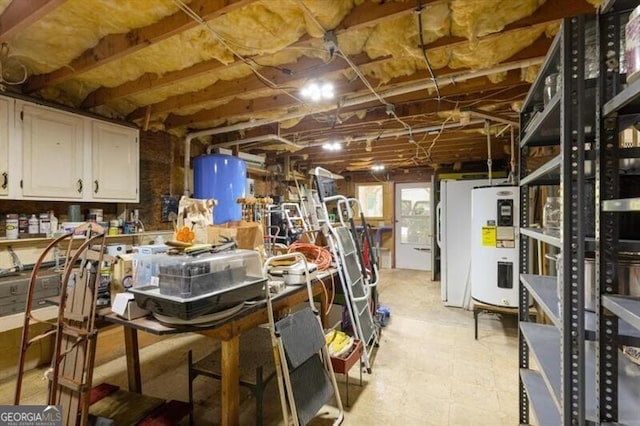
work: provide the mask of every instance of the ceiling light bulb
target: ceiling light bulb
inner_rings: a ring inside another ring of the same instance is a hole
[[[322,145],[323,149],[330,151],[336,151],[341,150],[342,147],[340,143],[336,142],[328,142]]]
[[[323,99],[333,99],[334,95],[334,87],[332,83],[328,82],[327,82],[322,85],[321,91]]]
[[[329,82],[325,82],[323,83],[315,81],[311,81],[304,86],[300,90],[300,95],[304,98],[308,99],[314,102],[318,102],[324,99],[326,100],[333,99],[335,94],[334,87],[333,83]]]

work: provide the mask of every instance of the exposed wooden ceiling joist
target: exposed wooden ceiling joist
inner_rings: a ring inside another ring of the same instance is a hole
[[[265,82],[253,74],[239,81],[219,81],[197,92],[173,96],[164,101],[151,105],[150,110],[152,114],[167,113],[187,106],[191,107],[200,103],[210,102],[214,94],[217,99],[232,99],[240,95],[247,96],[250,92],[265,89]],[[333,75],[346,72],[350,69],[348,64],[344,61],[335,60],[328,64],[316,59],[303,59],[298,63],[284,65],[280,68],[286,68],[292,71],[292,75],[287,75],[277,70],[264,70],[265,76],[277,86],[298,86],[302,80],[323,76],[330,80]],[[450,48],[470,42],[466,39],[459,37],[443,37],[425,46],[426,51],[444,48]],[[546,37],[542,37],[527,49],[533,54],[527,56],[527,52],[519,52],[523,60],[526,56],[530,57],[544,56],[550,44],[550,40]],[[393,56],[388,56],[371,61],[364,53],[350,59],[356,66],[382,64],[394,60]],[[190,78],[205,72],[207,68],[198,64],[198,73],[192,73],[189,69],[173,72],[171,77],[181,80],[186,77]],[[149,112],[146,107],[135,110],[128,116],[128,120],[140,120]],[[436,75],[440,77],[460,71],[447,68],[436,71]],[[534,25],[546,24],[554,20],[548,20],[548,13],[544,13]],[[479,38],[478,41],[492,40],[505,34],[498,33]],[[527,20],[528,25],[514,26],[508,31],[516,31],[532,24]],[[167,84],[172,79],[160,77],[156,80],[162,80]],[[147,76],[141,84],[151,81]],[[84,106],[92,106],[93,102],[87,102]],[[416,78],[412,75],[411,80]]]
[[[52,11],[67,0],[23,0],[21,1],[12,1],[0,16],[0,42],[6,41],[22,30]]]
[[[110,34],[102,38],[97,45],[84,52],[67,66],[61,68],[47,74],[38,75],[29,80],[25,88],[26,93],[31,93],[48,86],[66,81],[73,78],[82,73],[135,52],[143,48],[200,25],[181,10],[145,27],[134,29],[127,33],[121,34]],[[204,20],[209,20],[245,6],[257,0],[195,0],[188,5],[193,10]]]
[[[238,60],[231,64],[223,64],[216,60],[208,60],[181,70],[171,71],[160,76],[153,73],[147,73],[134,80],[112,88],[103,87],[90,94],[81,105],[88,108],[104,104],[108,102],[181,82],[215,70],[241,64],[242,62]],[[335,30],[336,34],[346,31],[353,31],[368,26],[374,25],[385,20],[394,19],[413,11],[415,7],[411,2],[403,3],[383,3],[373,6],[367,2],[356,6]],[[308,69],[324,65],[323,61],[317,59],[303,58],[299,63],[286,66],[295,74],[304,74]],[[236,93],[251,90],[264,87],[263,83],[254,76],[255,89],[243,88],[244,84],[237,82],[231,82]],[[151,107],[154,112],[163,112],[170,111],[181,104],[179,100],[173,100],[173,105],[163,104]],[[283,73],[265,69],[266,77],[278,84],[286,84],[277,80]],[[306,36],[289,47],[296,48],[309,46],[311,37]],[[199,94],[206,91],[211,92],[212,87],[216,86],[215,90],[222,90],[221,94],[216,96],[224,96],[228,89],[221,86],[222,81],[211,87],[197,92]],[[131,114],[130,119],[140,119],[145,113],[137,111]],[[440,3],[444,0],[431,0],[431,3]],[[192,94],[195,98],[197,93]]]

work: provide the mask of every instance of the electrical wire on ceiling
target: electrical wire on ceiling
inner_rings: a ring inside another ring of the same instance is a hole
[[[422,0],[417,0],[417,9],[416,11],[417,15],[418,29],[420,45],[420,49],[428,71],[430,75],[436,91],[437,97],[438,102],[441,97],[438,83],[426,53],[426,47],[424,42],[423,33],[422,17],[422,13],[424,9],[422,5]]]
[[[6,91],[6,85],[19,85],[23,83],[27,80],[28,74],[26,66],[20,63],[14,58],[9,55],[9,46],[5,43],[0,44],[0,91]],[[6,78],[5,73],[6,72],[5,68],[10,68],[12,65],[16,66],[21,69],[23,73],[22,77],[16,80],[10,80]],[[14,64],[10,64],[13,60]]]
[[[505,88],[499,89],[491,93],[481,97],[476,97],[472,100],[465,101],[461,101],[458,99],[450,99],[446,97],[442,97],[441,101],[449,103],[453,103],[458,104],[469,107],[478,104],[483,101],[496,102],[508,102],[516,99],[520,99],[522,95],[516,95],[503,99],[493,98],[496,96],[508,91],[512,89],[510,86]]]
[[[328,32],[302,0],[296,0],[300,6],[314,23],[320,28],[325,35],[325,43],[331,56],[338,55],[343,59],[371,92],[387,109],[387,114],[393,117],[408,130],[411,131],[411,127],[396,114],[394,105],[387,101],[378,93],[358,67],[341,49],[332,33]]]
[[[446,123],[452,119],[453,115],[449,115],[442,123],[439,131],[437,135],[435,136],[426,152],[427,160],[429,162],[431,162],[431,152],[435,145],[437,141],[441,136],[444,130]]]
[[[246,58],[232,47],[230,45],[234,43],[228,40],[222,35],[217,32],[208,22],[203,19],[182,0],[174,0],[174,3],[188,16],[200,25],[207,29],[214,37],[218,41],[235,56],[241,61],[246,64],[259,79],[269,87],[275,90],[279,90],[296,101],[302,104],[307,104],[302,100],[288,91],[280,87],[261,73],[260,72],[256,64],[255,60]]]

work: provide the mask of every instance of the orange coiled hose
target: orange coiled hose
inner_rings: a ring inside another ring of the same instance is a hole
[[[304,254],[307,261],[316,264],[318,270],[327,270],[331,267],[332,259],[332,254],[326,248],[320,247],[310,243],[294,242],[289,247],[288,252],[298,252]]]
[[[330,269],[333,259],[331,252],[327,249],[310,243],[294,242],[289,247],[288,252],[298,252],[303,254],[309,263],[310,262],[316,264],[318,270],[323,271]],[[335,284],[333,274],[331,274],[331,298],[328,297],[328,291],[324,283],[324,281],[320,280],[323,286],[325,296],[325,300],[328,300],[327,310],[326,315],[331,308],[335,295]]]

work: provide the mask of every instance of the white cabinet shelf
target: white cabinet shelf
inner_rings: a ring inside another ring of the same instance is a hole
[[[22,162],[22,195],[27,198],[36,197],[46,197],[75,200],[84,198],[84,147],[83,120],[79,116],[35,105],[19,103],[19,119],[21,127]]]
[[[11,199],[84,202],[139,202],[139,130],[126,125],[117,124],[58,109],[21,99],[17,100],[0,95],[0,197]]]
[[[91,198],[98,200],[121,200],[138,201],[139,164],[138,131],[135,129],[98,121],[92,121],[92,159]]]

